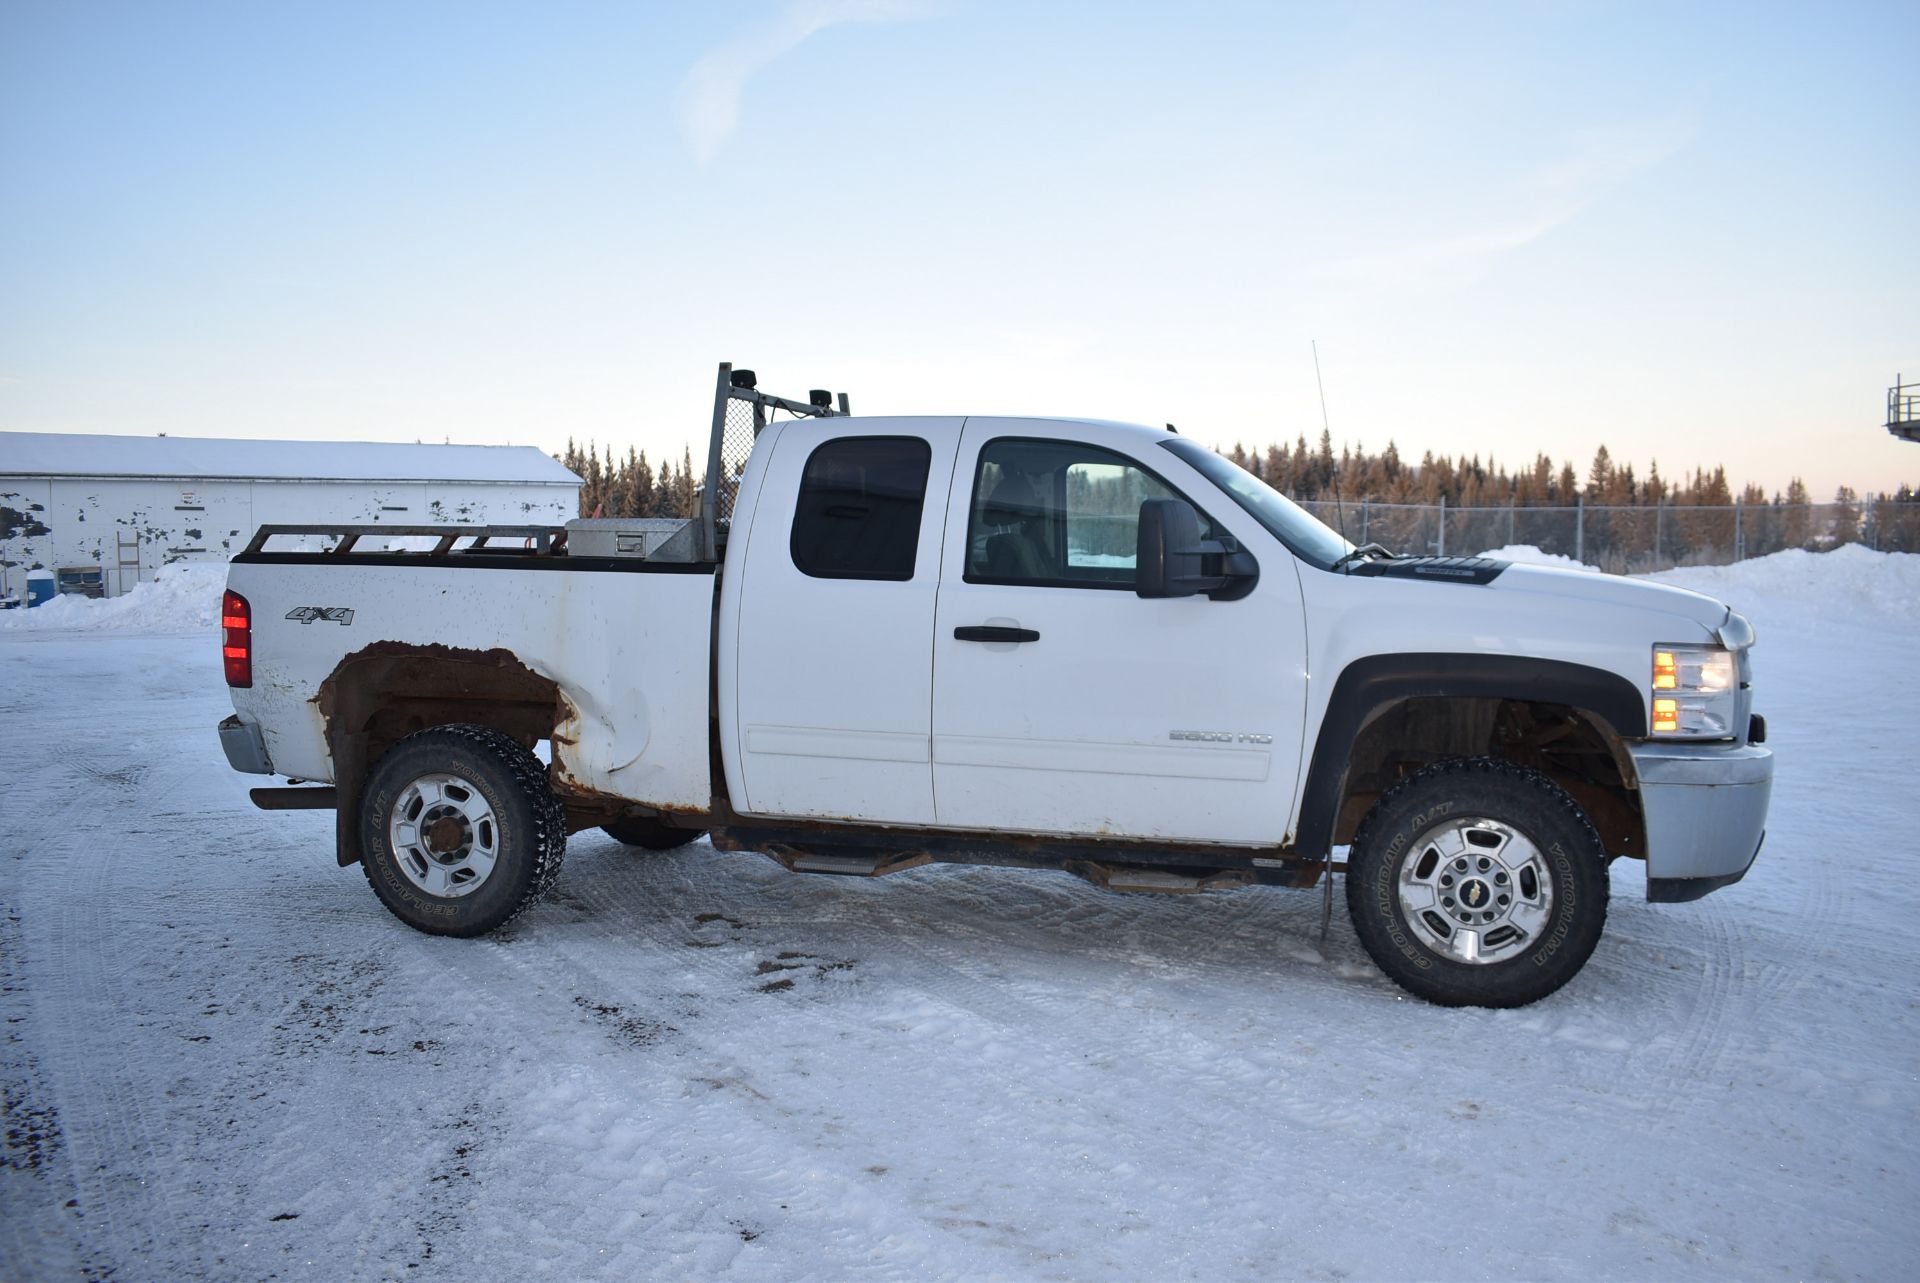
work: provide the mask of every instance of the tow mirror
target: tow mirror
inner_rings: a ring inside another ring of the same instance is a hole
[[[1249,593],[1258,579],[1258,563],[1230,537],[1217,540],[1202,539],[1197,511],[1184,500],[1169,498],[1145,499],[1139,510],[1136,547],[1136,595],[1145,598],[1185,597],[1205,593],[1216,600],[1234,600]],[[1207,574],[1207,560],[1217,559],[1217,573]]]
[[[1201,542],[1197,513],[1190,505],[1177,499],[1161,498],[1142,501],[1138,517],[1136,563],[1136,594],[1145,598],[1185,597],[1197,594],[1201,556],[1196,546]]]

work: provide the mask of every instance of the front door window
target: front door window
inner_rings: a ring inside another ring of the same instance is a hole
[[[965,579],[972,583],[1133,590],[1135,583],[1138,514],[1142,501],[1154,498],[1183,498],[1160,478],[1125,456],[1094,446],[1066,441],[1004,438],[989,442],[981,451],[970,509]],[[1210,537],[1212,523],[1202,515]]]

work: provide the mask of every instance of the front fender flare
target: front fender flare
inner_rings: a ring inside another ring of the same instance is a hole
[[[1554,660],[1468,653],[1396,653],[1364,657],[1346,666],[1336,681],[1316,739],[1292,846],[1305,855],[1318,858],[1330,848],[1346,779],[1349,757],[1362,729],[1381,710],[1404,699],[1419,697],[1495,698],[1566,705],[1598,719],[1617,736],[1636,740],[1647,736],[1645,697],[1633,683],[1616,673],[1593,666]]]

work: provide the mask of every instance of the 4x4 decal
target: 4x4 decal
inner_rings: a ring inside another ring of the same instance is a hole
[[[346,626],[350,626],[354,616],[354,609],[342,607],[300,606],[289,611],[285,617],[287,620],[310,624],[316,621],[334,622]]]

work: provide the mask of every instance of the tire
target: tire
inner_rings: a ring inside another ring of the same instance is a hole
[[[640,816],[625,816],[601,827],[604,833],[625,845],[650,851],[665,851],[679,848],[689,844],[704,835],[705,831],[670,826],[652,817]]]
[[[361,809],[362,865],[375,894],[394,915],[418,930],[437,935],[472,937],[499,929],[541,898],[557,878],[565,848],[565,813],[547,783],[543,764],[515,740],[489,727],[461,724],[426,729],[400,740],[381,757],[367,778]]]
[[[1571,980],[1591,955],[1604,929],[1608,900],[1607,860],[1599,836],[1583,811],[1564,790],[1539,773],[1496,759],[1450,760],[1422,770],[1386,792],[1366,815],[1350,849],[1345,893],[1352,922],[1364,947],[1386,975],[1409,993],[1443,1006],[1519,1007],[1546,997]]]

